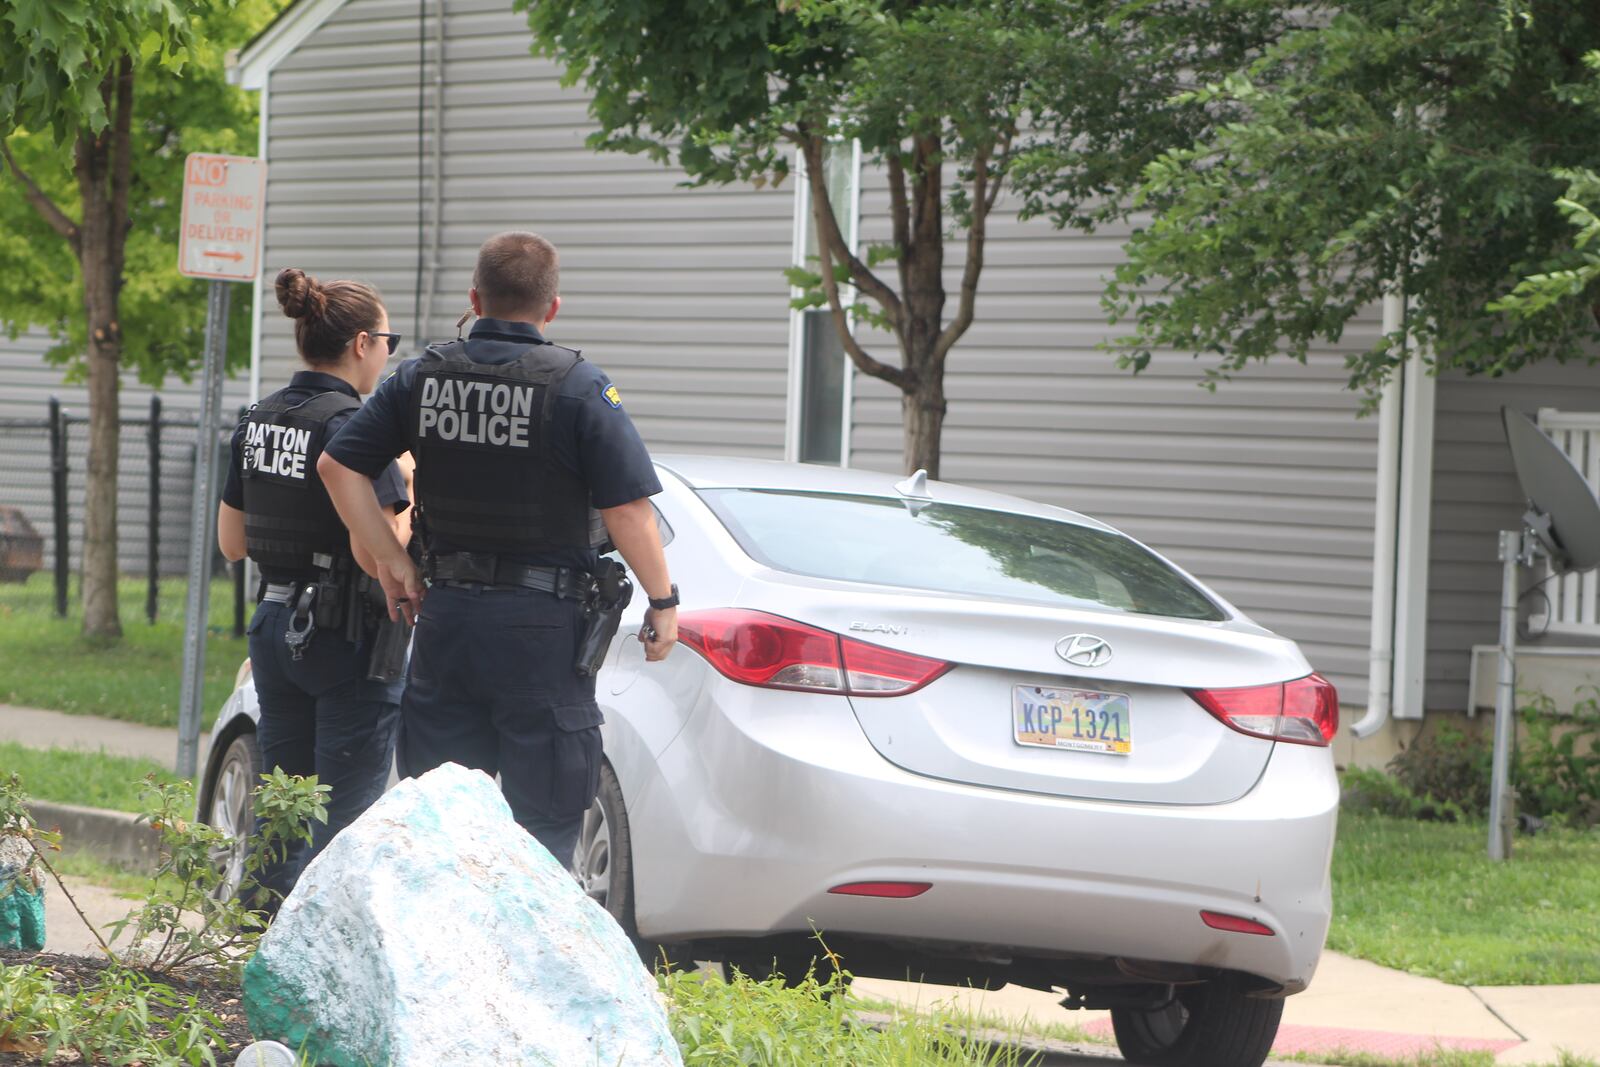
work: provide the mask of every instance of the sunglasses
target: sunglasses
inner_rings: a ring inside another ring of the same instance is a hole
[[[377,338],[385,338],[387,342],[387,352],[391,355],[395,353],[403,335],[399,333],[368,331],[369,336]]]

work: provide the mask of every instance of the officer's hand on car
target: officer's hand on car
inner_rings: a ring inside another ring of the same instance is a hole
[[[650,608],[646,611],[644,625],[639,635],[639,640],[644,644],[646,660],[651,662],[664,660],[677,640],[677,607],[662,609]]]

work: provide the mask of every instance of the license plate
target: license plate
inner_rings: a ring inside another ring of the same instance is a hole
[[[1021,745],[1129,756],[1132,750],[1131,701],[1125,694],[1075,689],[1058,689],[1016,685],[1013,696],[1013,724],[1015,742]]]

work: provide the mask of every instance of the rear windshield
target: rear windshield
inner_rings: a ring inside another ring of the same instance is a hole
[[[1226,617],[1212,601],[1158,557],[1125,536],[1045,518],[939,503],[909,505],[895,498],[770,490],[718,489],[700,493],[749,556],[775,569],[815,577],[1054,605],[1217,621]]]

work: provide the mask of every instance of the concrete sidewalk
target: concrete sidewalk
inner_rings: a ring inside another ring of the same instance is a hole
[[[1498,1064],[1556,1064],[1562,1050],[1600,1063],[1600,985],[1467,988],[1415,976],[1330,952],[1324,954],[1310,989],[1287,1000],[1275,1054],[1356,1051],[1399,1058],[1439,1048],[1494,1051]],[[74,747],[148,758],[170,765],[176,753],[177,731],[0,704],[0,740],[13,740],[32,747]],[[1108,1042],[1112,1038],[1107,1012],[1068,1012],[1059,1007],[1059,995],[1012,987],[991,992],[863,979],[855,985],[861,995],[921,1008],[941,1003],[1015,1023],[1075,1025]],[[94,943],[71,913],[52,911],[48,919],[52,950],[83,951]],[[86,885],[83,899],[94,903],[90,918],[98,925],[124,915],[131,903]],[[52,909],[65,907],[65,901],[53,900]]]
[[[0,704],[0,741],[16,742],[31,748],[65,748],[104,752],[111,755],[149,759],[167,767],[175,766],[179,734],[175,728],[156,727],[86,715],[78,715]],[[203,730],[199,739],[199,762],[203,766],[209,746],[208,731]]]
[[[1327,951],[1307,992],[1288,998],[1273,1054],[1325,1054],[1340,1051],[1401,1058],[1442,1049],[1495,1052],[1497,1064],[1556,1064],[1562,1050],[1600,1062],[1600,986],[1460,987],[1386,968]],[[1109,1012],[1066,1011],[1059,1006],[1060,995],[1011,986],[991,992],[859,978],[854,987],[860,995],[925,1009],[937,1005],[1008,1021],[1016,1026],[1075,1025],[1097,1039],[1112,1040]]]

